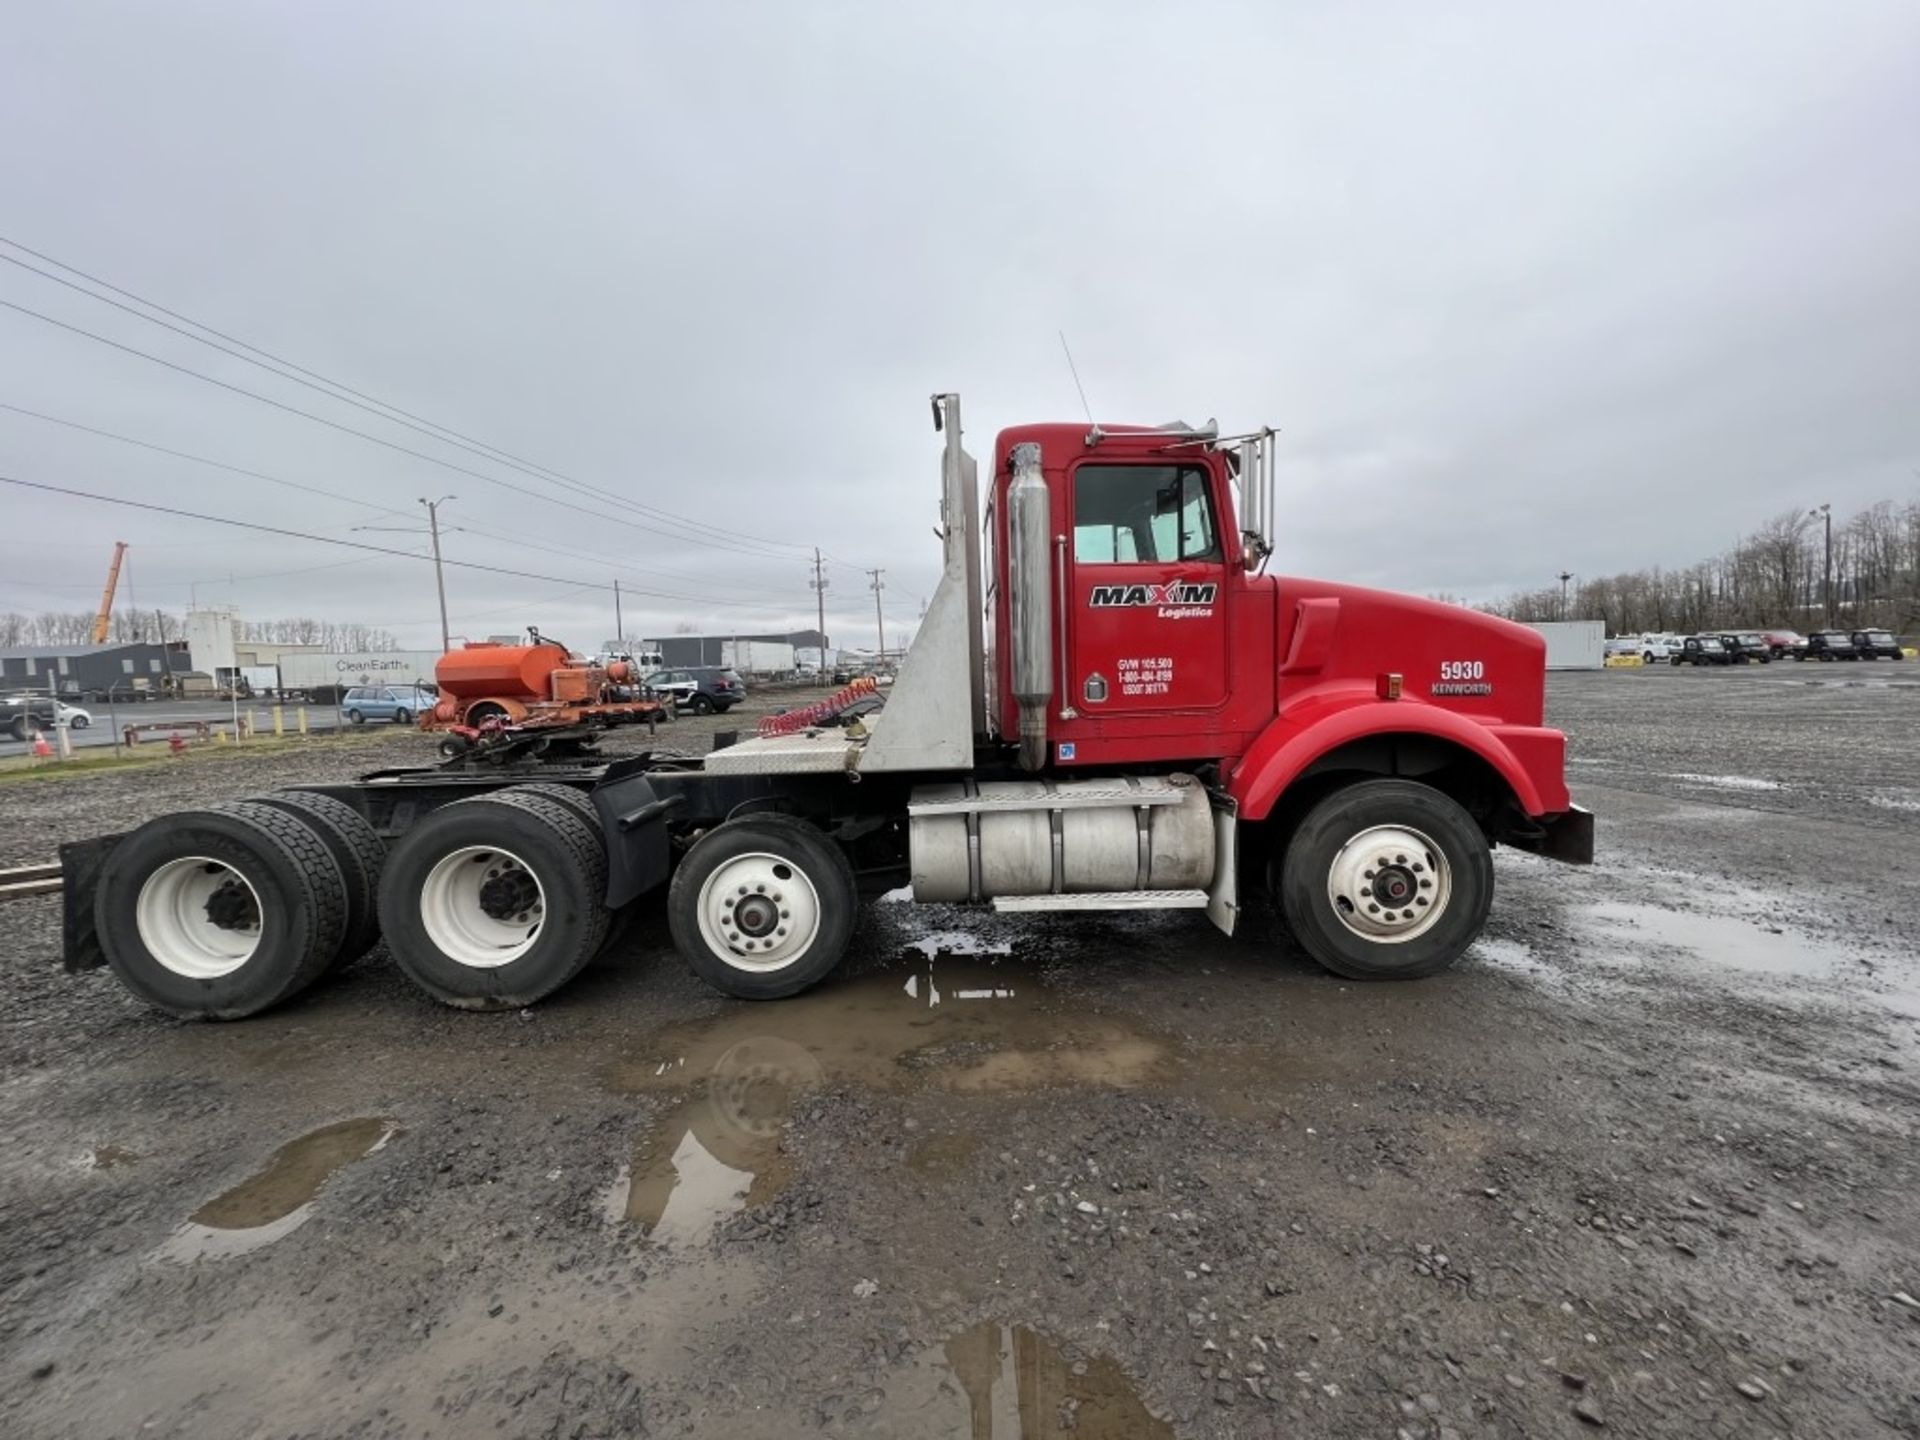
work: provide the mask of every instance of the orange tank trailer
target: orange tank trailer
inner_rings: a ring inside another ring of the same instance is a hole
[[[633,682],[632,668],[622,660],[603,667],[586,664],[561,645],[535,637],[533,643],[518,646],[475,641],[443,655],[436,665],[435,679],[441,698],[420,720],[422,730],[470,730],[492,723],[521,728],[644,720],[662,709],[656,702],[614,699],[613,687]]]

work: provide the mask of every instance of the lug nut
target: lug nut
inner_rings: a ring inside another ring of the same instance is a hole
[[[738,894],[745,895],[748,893],[748,887],[744,884],[738,887]]]
[[[1423,907],[1429,904],[1428,898],[1421,896],[1416,898],[1416,903]]]
[[[1367,907],[1369,914],[1379,914],[1379,908],[1377,904],[1369,903]]]
[[[1423,873],[1424,867],[1416,861],[1411,867],[1412,872],[1416,874]]]
[[[1405,866],[1407,863],[1407,857],[1403,855],[1396,855],[1395,862],[1398,865]]]
[[[1370,869],[1364,871],[1362,878],[1368,880],[1375,878],[1375,871]]]
[[[783,909],[779,913],[782,920],[791,918],[789,910]]]
[[[1425,889],[1430,889],[1432,886],[1432,881],[1428,879],[1422,879],[1420,882],[1420,888]]]

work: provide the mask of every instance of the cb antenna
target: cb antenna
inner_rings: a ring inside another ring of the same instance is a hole
[[[1072,377],[1088,419],[1090,427],[1096,424],[1082,384],[1063,330],[1059,330],[1059,337]]]

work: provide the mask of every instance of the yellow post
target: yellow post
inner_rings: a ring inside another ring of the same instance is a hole
[[[303,705],[296,709],[298,733],[303,737],[309,734],[309,720],[307,708]]]
[[[229,743],[229,736],[227,731],[223,729],[217,729],[214,734],[214,740],[217,745],[225,745]]]
[[[275,704],[271,711],[274,736],[279,737],[284,736],[284,711],[281,705]]]

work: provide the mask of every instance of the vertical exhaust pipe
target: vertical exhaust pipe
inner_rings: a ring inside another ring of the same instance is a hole
[[[1008,493],[1010,620],[1012,647],[1012,690],[1019,709],[1019,762],[1022,769],[1034,773],[1044,769],[1047,757],[1047,714],[1052,695],[1054,670],[1050,573],[1051,497],[1043,477],[1040,446],[1030,442],[1015,446],[1011,458],[1013,477]]]

